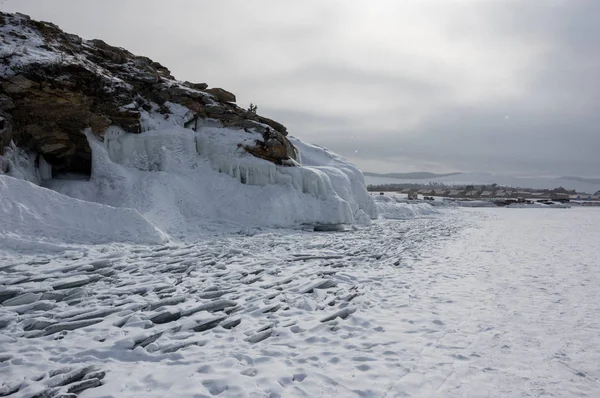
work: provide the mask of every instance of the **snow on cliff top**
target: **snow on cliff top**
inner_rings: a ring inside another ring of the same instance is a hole
[[[58,62],[59,56],[52,48],[46,46],[44,38],[35,30],[23,24],[27,17],[21,14],[16,14],[9,17],[13,19],[10,23],[0,24],[0,36],[2,40],[2,46],[0,50],[0,57],[4,62],[0,63],[0,75],[5,76],[14,75],[21,66],[35,62],[46,63]]]
[[[64,48],[64,44],[43,35],[39,29],[43,26],[59,30],[55,25],[45,22],[35,22],[25,15],[18,13],[14,14],[3,14],[1,17],[11,19],[0,25],[0,39],[2,43],[0,54],[0,76],[8,77],[18,74],[22,67],[32,64],[40,64],[44,65],[53,64],[78,64],[92,72],[101,75],[110,80],[115,84],[126,85],[123,81],[97,64],[90,61],[87,57]],[[84,40],[77,36],[62,32],[65,37],[75,45],[80,45],[84,47],[93,45],[88,41]],[[38,30],[30,25],[29,21],[38,24]]]

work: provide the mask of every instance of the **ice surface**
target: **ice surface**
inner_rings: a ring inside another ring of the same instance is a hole
[[[398,220],[377,219],[371,226],[338,233],[320,233],[286,230],[250,235],[221,235],[188,244],[175,242],[151,247],[134,245],[91,247],[58,255],[49,252],[33,258],[16,256],[0,265],[0,393],[18,396],[50,395],[86,387],[85,397],[304,396],[438,396],[597,396],[600,357],[597,315],[600,290],[599,255],[595,232],[600,219],[599,209],[575,208],[565,212],[551,209],[462,208],[436,208],[436,213]]]

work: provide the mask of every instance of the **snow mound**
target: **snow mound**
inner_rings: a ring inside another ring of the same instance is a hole
[[[115,208],[96,203],[92,203],[74,199],[24,180],[0,174],[0,246],[4,248],[23,249],[41,248],[55,244],[98,244],[114,242],[123,242],[147,244],[157,244],[165,241],[165,235],[148,222],[140,213],[133,209]]]
[[[398,201],[395,197],[385,196],[375,196],[374,199],[380,215],[382,218],[394,220],[401,220],[415,218],[438,213],[438,211],[431,205],[427,203],[407,203],[402,201]]]
[[[186,238],[225,226],[238,228],[242,226],[291,227],[307,224],[314,225],[367,224],[377,216],[377,210],[365,187],[362,175],[353,165],[326,150],[307,145],[294,138],[294,144],[307,153],[305,158],[310,166],[287,167],[279,166],[245,153],[240,145],[253,143],[260,135],[238,130],[205,126],[196,132],[174,124],[163,123],[152,130],[139,134],[128,134],[117,128],[106,131],[103,143],[91,134],[87,134],[92,151],[92,175],[89,181],[52,180],[46,182],[48,187],[64,194],[83,200],[98,202],[110,206],[136,209],[160,229],[175,237]]]

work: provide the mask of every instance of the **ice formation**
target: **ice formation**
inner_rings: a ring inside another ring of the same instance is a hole
[[[0,156],[0,175],[5,174],[12,177],[28,181],[38,185],[41,183],[42,179],[41,172],[37,166],[36,168],[36,154],[29,152],[15,146],[13,142],[6,148],[3,156]]]
[[[89,180],[75,180],[61,176],[50,180],[52,172],[45,162],[37,161],[29,154],[15,152],[4,158],[11,163],[10,175],[39,184],[70,197],[116,208],[128,208],[138,211],[161,231],[179,238],[194,236],[218,229],[248,227],[287,227],[353,224],[369,224],[372,218],[377,218],[377,208],[367,192],[361,172],[342,158],[324,149],[293,139],[301,154],[304,164],[293,167],[279,166],[246,153],[241,146],[254,144],[262,136],[252,132],[203,125],[197,132],[183,127],[186,108],[182,107],[172,119],[164,121],[151,114],[143,115],[145,130],[142,134],[129,134],[116,127],[108,128],[102,141],[90,133],[86,132],[92,151],[92,173]]]

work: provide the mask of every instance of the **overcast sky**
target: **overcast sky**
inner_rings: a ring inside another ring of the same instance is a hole
[[[256,103],[260,113],[284,123],[293,136],[328,147],[350,159],[365,171],[386,172],[430,171],[485,171],[502,174],[600,176],[600,0],[437,0],[391,1],[313,0],[292,1],[276,0],[125,0],[2,0],[1,10],[25,12],[34,18],[54,22],[63,29],[86,38],[98,38],[164,64],[178,79],[201,82],[235,92],[240,106]]]

